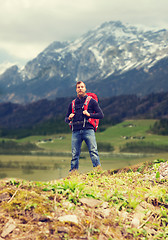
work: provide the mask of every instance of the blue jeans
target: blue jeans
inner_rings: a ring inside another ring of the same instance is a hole
[[[81,150],[81,147],[83,140],[86,142],[89,152],[91,160],[92,160],[93,167],[98,167],[96,166],[101,165],[98,153],[96,140],[95,135],[95,133],[93,129],[83,129],[85,130],[81,130],[72,132],[72,151],[71,170],[78,169],[79,167],[79,158]]]

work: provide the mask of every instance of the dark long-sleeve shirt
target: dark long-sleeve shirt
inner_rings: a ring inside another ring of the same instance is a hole
[[[87,120],[90,118],[98,119],[102,119],[104,116],[104,115],[97,101],[92,98],[89,103],[87,111],[89,112],[90,116],[91,117],[87,117],[87,116],[83,114],[84,109],[83,108],[85,101],[87,97],[87,95],[80,99],[77,97],[75,101],[75,115],[73,118],[73,131],[76,131],[84,129],[94,129],[94,128]],[[68,118],[69,116],[72,112],[72,103],[70,103],[67,114],[65,120],[68,124],[70,122]],[[84,124],[84,118],[86,118],[86,122],[84,126],[83,122]]]

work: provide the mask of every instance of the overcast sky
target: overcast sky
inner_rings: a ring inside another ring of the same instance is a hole
[[[33,58],[51,43],[55,41],[73,40],[95,27],[107,21],[112,21],[119,20],[124,23],[139,24],[151,27],[168,28],[168,0],[36,0],[0,0],[0,63],[1,67],[9,62],[24,63]]]

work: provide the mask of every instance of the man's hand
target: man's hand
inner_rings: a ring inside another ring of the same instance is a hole
[[[75,114],[73,113],[71,113],[68,118],[68,120],[72,120],[72,118],[73,118]]]
[[[90,113],[86,110],[84,110],[83,113],[85,115],[89,117],[90,117]]]

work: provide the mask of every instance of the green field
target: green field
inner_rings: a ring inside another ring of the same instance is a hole
[[[138,139],[138,137],[146,137],[142,140],[144,141],[152,142],[156,144],[166,144],[167,142],[168,137],[159,135],[154,135],[150,133],[148,133],[149,128],[153,125],[156,120],[127,120],[123,122],[107,129],[103,132],[97,135],[97,137],[98,141],[102,141],[109,142],[113,145],[115,146],[117,152],[119,146],[121,146],[127,142],[138,141],[142,139]],[[124,136],[128,137],[128,140],[124,139]]]
[[[54,134],[50,136],[33,136],[17,140],[13,140],[19,143],[35,143],[40,149],[38,151],[32,151],[31,154],[26,156],[22,155],[0,155],[0,178],[8,176],[24,178],[31,180],[52,180],[54,177],[59,178],[67,175],[70,167],[71,153],[71,133],[68,134]],[[156,135],[150,133],[149,130],[156,120],[126,120],[126,121],[108,128],[103,132],[97,132],[96,136],[99,146],[105,144],[109,144],[114,147],[114,151],[99,151],[101,162],[104,169],[113,169],[120,168],[137,164],[141,162],[148,161],[160,158],[167,159],[168,155],[168,149],[164,152],[156,153],[152,152],[148,153],[144,152],[120,152],[120,147],[121,147],[130,142],[149,142],[158,145],[168,145],[168,136]],[[84,149],[81,154],[80,165],[80,172],[86,172],[91,170],[92,166],[88,152],[84,152]],[[8,171],[5,176],[5,170],[6,168]],[[42,178],[44,174],[46,178]],[[29,175],[26,176],[26,171]],[[9,169],[11,171],[9,176]]]
[[[114,152],[117,153],[119,152],[119,148],[128,142],[142,141],[142,136],[143,138],[144,136],[143,141],[147,142],[151,142],[157,144],[167,144],[168,142],[168,136],[156,135],[152,134],[148,132],[149,128],[153,125],[156,120],[127,120],[123,122],[114,126],[108,128],[103,132],[97,132],[96,134],[97,142],[102,143],[110,143],[115,148]],[[45,149],[45,151],[54,152],[70,152],[71,150],[71,134],[53,134],[55,135],[47,136],[33,136],[21,139],[16,141],[21,142],[31,142],[35,143],[40,147]],[[47,141],[47,139],[49,139],[52,141]],[[127,137],[127,139],[124,138]]]

